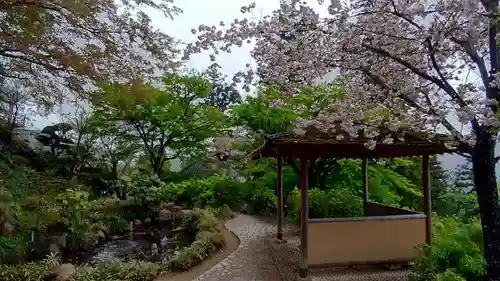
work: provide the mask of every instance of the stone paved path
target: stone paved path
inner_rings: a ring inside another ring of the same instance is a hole
[[[280,276],[276,266],[272,259],[264,237],[276,232],[276,226],[273,224],[248,215],[242,214],[226,222],[226,227],[237,235],[240,240],[240,244],[238,248],[225,259],[204,273],[193,281],[273,281],[280,280]]]

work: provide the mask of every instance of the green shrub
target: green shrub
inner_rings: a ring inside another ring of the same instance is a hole
[[[201,262],[211,254],[224,246],[224,238],[219,227],[219,222],[214,214],[206,210],[192,210],[194,211],[185,218],[185,222],[189,225],[196,223],[197,232],[193,243],[189,246],[183,249],[168,261],[167,266],[170,270],[177,271],[185,270]]]
[[[459,280],[478,281],[482,280],[486,272],[486,263],[483,257],[483,243],[480,223],[477,219],[466,223],[462,222],[455,218],[449,217],[436,220],[433,225],[433,242],[431,246],[422,246],[422,254],[417,260],[410,276],[412,281],[426,281]]]
[[[128,221],[126,217],[129,209],[127,208],[122,208],[121,202],[126,200],[120,200],[116,198],[112,197],[105,197],[91,202],[89,217],[92,222],[100,225],[109,227],[110,231],[114,233],[119,233],[125,231],[128,227]],[[136,219],[134,217],[129,220]]]
[[[27,242],[25,238],[20,236],[0,236],[0,264],[13,264],[21,262],[26,255],[27,251]]]
[[[467,280],[453,271],[451,270],[446,270],[445,272],[437,274],[435,280],[438,281],[467,281]]]
[[[166,269],[165,265],[144,261],[135,260],[127,262],[115,260],[111,260],[106,262],[95,265],[89,265],[85,264],[78,267],[76,273],[71,280],[74,281],[152,281],[162,274],[166,273]],[[58,262],[51,258],[48,258],[43,261],[21,265],[0,268],[0,280],[5,281],[44,281],[51,277],[55,269],[58,265]]]
[[[117,260],[113,260],[91,266],[89,265],[84,265],[77,268],[77,271],[73,279],[75,281],[151,281],[156,279],[157,277],[166,272],[165,266],[152,262],[135,260],[124,262]]]
[[[5,281],[44,281],[47,277],[53,273],[54,268],[56,265],[49,258],[40,262],[36,262],[20,265],[12,266],[8,266],[2,267],[0,264],[0,280]]]
[[[242,201],[239,184],[227,176],[216,174],[207,178],[187,180],[169,184],[157,195],[161,201],[170,202],[183,203],[192,208],[197,207],[201,208],[210,207],[219,207],[225,205],[232,207]]]
[[[309,189],[309,218],[327,218],[350,217],[357,217],[363,215],[363,207],[362,200],[359,196],[348,189],[342,190],[333,189],[329,190]],[[289,216],[296,221],[300,216],[300,190],[297,188],[290,193],[288,200]]]

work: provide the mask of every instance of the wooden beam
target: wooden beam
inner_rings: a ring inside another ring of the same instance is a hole
[[[422,169],[423,173],[422,177],[423,181],[424,208],[424,212],[426,216],[426,243],[430,245],[431,243],[432,232],[431,227],[431,201],[430,178],[430,174],[429,155],[424,155],[422,158]]]
[[[283,158],[281,157],[277,157],[277,196],[278,202],[277,211],[278,215],[277,220],[277,237],[278,241],[283,239],[283,235],[284,213],[284,202],[283,181],[283,173],[282,169],[283,165]]]
[[[368,173],[368,169],[367,158],[363,158],[362,163],[362,172],[363,192],[363,199],[364,215],[365,217],[369,215],[368,213],[369,193]]]
[[[306,278],[308,274],[308,160],[303,158],[300,160],[301,164],[300,182],[301,196],[301,203],[300,216],[301,214],[300,223],[300,236],[301,240],[300,247],[300,263],[299,274],[301,278]]]

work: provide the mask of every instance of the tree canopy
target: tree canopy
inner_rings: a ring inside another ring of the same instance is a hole
[[[101,91],[95,94],[94,105],[94,113],[96,117],[101,119],[103,123],[111,123],[120,137],[128,140],[137,142],[143,149],[149,159],[155,173],[160,176],[166,161],[182,157],[193,157],[203,152],[209,138],[215,137],[222,132],[225,118],[224,114],[218,108],[208,105],[206,101],[212,91],[209,82],[202,77],[167,74],[162,79],[162,84],[159,88],[137,81],[130,84],[109,84]]]
[[[29,88],[40,105],[51,105],[55,102],[67,97],[68,93],[83,94],[93,90],[101,83],[111,81],[120,81],[171,69],[175,66],[176,45],[173,38],[152,27],[150,18],[141,8],[148,7],[158,10],[170,19],[182,11],[171,4],[172,0],[153,1],[149,0],[119,1],[110,0],[88,1],[31,1],[13,0],[0,2],[0,77],[15,78],[18,84]]]

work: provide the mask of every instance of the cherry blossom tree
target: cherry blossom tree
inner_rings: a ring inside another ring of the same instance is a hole
[[[329,16],[321,16],[305,3],[294,5],[283,4],[272,15],[258,19],[250,17],[255,4],[240,8],[244,17],[219,27],[202,25],[192,32],[198,34],[198,40],[185,48],[185,57],[212,48],[214,56],[221,52],[230,52],[232,48],[255,42],[252,54],[258,67],[257,71],[249,68],[235,77],[250,85],[258,73],[260,82],[279,86],[289,95],[293,95],[301,86],[313,83],[333,71],[339,70],[345,81],[346,98],[331,105],[329,110],[313,120],[303,120],[297,124],[296,133],[303,134],[310,125],[324,131],[332,130],[334,122],[341,121],[344,130],[355,136],[364,128],[365,137],[374,139],[366,144],[373,149],[378,132],[374,128],[381,125],[398,132],[407,129],[428,131],[431,138],[437,133],[447,132],[457,143],[458,152],[471,159],[481,216],[485,248],[484,253],[488,265],[487,280],[500,280],[500,212],[495,165],[499,159],[494,153],[500,125],[498,113],[500,74],[498,70],[500,57],[498,42],[499,0],[379,0],[367,1],[360,6],[343,5],[339,0],[332,0],[328,8]],[[389,143],[395,140],[388,138],[384,142]],[[361,126],[359,120],[365,121]]]

